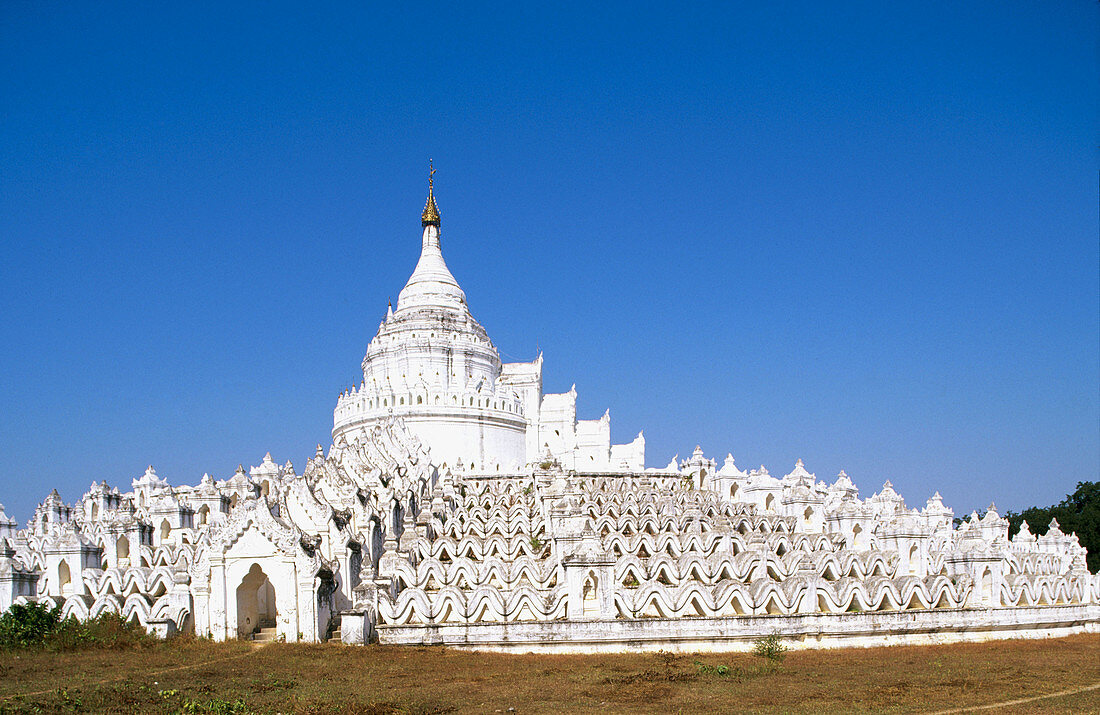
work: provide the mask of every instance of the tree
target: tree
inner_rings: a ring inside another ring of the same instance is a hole
[[[1069,495],[1056,505],[1048,507],[1031,507],[1019,513],[1008,511],[1004,517],[1009,521],[1009,538],[1019,532],[1021,522],[1026,520],[1032,533],[1045,535],[1052,519],[1057,519],[1061,530],[1065,533],[1076,533],[1080,542],[1088,551],[1087,566],[1090,572],[1096,573],[1100,568],[1100,482],[1078,482],[1076,491]]]

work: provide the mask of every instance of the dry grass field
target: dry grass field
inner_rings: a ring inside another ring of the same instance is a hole
[[[1100,712],[1100,687],[1080,690],[1100,683],[1100,636],[1091,635],[1041,641],[1018,641],[944,646],[789,652],[780,666],[750,654],[698,655],[638,654],[614,655],[513,655],[476,653],[440,648],[353,647],[274,644],[256,649],[245,643],[218,644],[184,639],[121,651],[89,650],[64,653],[0,652],[0,712],[330,713],[559,712],[927,712],[996,703],[1066,691],[1081,692],[1002,707],[1009,712]]]

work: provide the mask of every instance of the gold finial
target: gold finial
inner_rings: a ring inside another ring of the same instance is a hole
[[[422,213],[422,226],[434,225],[438,228],[441,222],[439,212],[434,197],[434,175],[435,171],[433,161],[429,158],[429,195],[424,209]]]

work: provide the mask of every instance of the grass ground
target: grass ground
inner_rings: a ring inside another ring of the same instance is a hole
[[[505,655],[432,648],[276,644],[254,649],[248,644],[178,640],[130,650],[53,653],[28,651],[0,653],[0,712],[141,712],[228,713],[261,712],[352,713],[537,712],[926,712],[1014,700],[1100,684],[1100,635],[1082,635],[1060,639],[938,646],[789,652],[780,667],[750,654]],[[1100,687],[1082,692],[1008,706],[1010,712],[1100,712]]]

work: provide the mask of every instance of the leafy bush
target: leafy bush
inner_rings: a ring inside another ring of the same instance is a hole
[[[51,608],[39,603],[14,604],[0,616],[0,648],[7,649],[29,648],[43,645],[45,641],[58,627],[61,622],[59,606]]]
[[[754,643],[753,655],[764,658],[777,665],[782,663],[789,648],[783,644],[782,639],[777,631],[773,631],[770,635],[759,638]]]
[[[84,621],[79,621],[71,617],[62,621],[59,628],[52,637],[51,647],[57,650],[71,650],[88,647],[102,649],[115,650],[150,645],[154,639],[138,624],[125,621],[116,614],[108,612]]]
[[[39,648],[55,651],[66,651],[86,648],[117,649],[139,646],[151,643],[152,639],[141,626],[123,621],[117,614],[105,613],[85,621],[80,621],[71,616],[61,620],[59,607],[48,608],[45,604],[32,603],[28,604],[16,604],[0,616],[0,649],[16,649]]]

